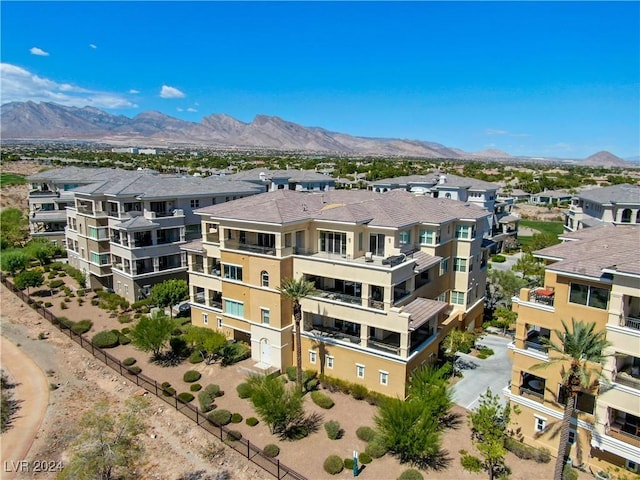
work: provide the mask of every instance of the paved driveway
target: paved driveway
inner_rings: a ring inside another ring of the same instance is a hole
[[[506,259],[504,263],[492,262],[490,260],[491,268],[497,270],[511,270],[515,264],[523,254],[522,252],[518,252],[511,255],[504,255]]]
[[[489,387],[494,394],[499,393],[503,404],[502,389],[507,386],[511,377],[512,363],[508,356],[507,346],[511,339],[489,334],[484,336],[478,343],[494,350],[495,354],[483,360],[466,354],[459,354],[458,364],[463,370],[463,377],[453,388],[453,399],[455,403],[467,409],[473,409],[477,404],[479,397]]]

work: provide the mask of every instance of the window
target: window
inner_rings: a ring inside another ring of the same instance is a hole
[[[365,366],[360,364],[356,364],[356,373],[357,377],[363,379],[365,376]]]
[[[125,284],[124,287],[125,295],[128,295],[129,291],[129,287],[128,284]]]
[[[536,432],[543,432],[546,426],[546,418],[541,417],[536,415],[535,418],[535,426],[534,428]]]
[[[330,232],[324,231],[320,232],[319,241],[319,250],[323,252],[345,255],[346,253],[346,233],[334,232]]]
[[[225,313],[231,316],[239,317],[244,319],[244,305],[242,302],[238,302],[233,300],[224,300],[225,308]]]
[[[358,247],[359,251],[362,251],[364,248],[364,236],[363,232],[359,232],[358,235]]]
[[[207,313],[203,313],[202,316],[203,324],[206,325],[208,324],[208,315]]]
[[[88,236],[93,239],[98,240],[104,240],[108,239],[108,229],[106,228],[100,228],[92,226],[88,226]]]
[[[261,274],[261,283],[262,287],[269,287],[269,275],[267,271],[262,271]]]
[[[223,326],[222,318],[221,317],[217,317],[217,324],[218,328],[222,328]]]
[[[441,276],[448,272],[449,257],[448,257],[441,260],[440,265],[440,274]]]
[[[571,283],[570,288],[569,302],[573,303],[606,310],[608,305],[609,296],[609,292],[607,289],[575,283]]]
[[[439,237],[439,232],[432,230],[425,229],[420,231],[420,238],[419,240],[421,245],[431,245],[438,244],[440,240]]]
[[[269,309],[261,308],[261,322],[264,324],[269,324],[270,322],[270,311]]]
[[[242,267],[234,265],[225,265],[223,270],[225,279],[229,279],[233,280],[242,281]]]
[[[410,230],[407,230],[399,232],[399,242],[400,246],[410,245],[411,241],[411,232]]]
[[[628,459],[626,459],[625,468],[633,472],[638,472],[638,463]]]
[[[570,445],[574,445],[576,442],[576,431],[574,430],[569,430],[568,439],[568,444]]]
[[[333,369],[334,367],[334,357],[332,356],[326,356],[326,367],[330,369]]]
[[[309,351],[309,362],[312,364],[316,364],[317,354],[315,351]]]
[[[467,259],[465,258],[458,257],[454,258],[454,271],[459,272],[466,272],[467,270]]]
[[[200,200],[198,199],[191,199],[190,202],[190,207],[193,208],[199,208],[200,206]]]
[[[438,295],[435,299],[435,300],[445,302],[447,301],[447,296],[446,292],[442,292],[442,293]]]
[[[575,409],[579,411],[584,413],[593,414],[595,407],[595,395],[590,394],[585,392],[579,391],[575,400]],[[560,383],[558,386],[558,402],[564,405],[566,401],[566,393],[564,389]]]
[[[471,226],[467,225],[457,225],[455,228],[455,238],[458,239],[468,239],[470,238],[471,230]]]
[[[454,304],[460,305],[464,305],[464,292],[456,291],[452,291],[451,294],[451,303]]]
[[[110,263],[110,254],[106,253],[107,254],[99,254],[95,252],[91,252],[91,262],[95,264],[101,265],[105,265],[109,263]]]
[[[388,381],[389,373],[384,371],[379,371],[380,384],[385,386],[388,385]]]

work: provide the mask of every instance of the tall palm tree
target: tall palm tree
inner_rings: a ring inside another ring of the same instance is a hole
[[[534,365],[534,369],[545,368],[551,365],[560,364],[562,382],[561,387],[565,394],[565,401],[563,417],[560,427],[560,437],[554,474],[554,480],[562,480],[562,475],[566,459],[571,420],[574,415],[575,403],[579,392],[583,390],[591,390],[597,387],[601,374],[600,368],[606,357],[602,352],[611,344],[606,339],[606,332],[602,330],[595,332],[595,323],[586,323],[572,318],[571,329],[562,321],[563,330],[553,330],[559,340],[557,344],[549,339],[543,339],[544,345],[548,348],[550,361]],[[595,378],[591,378],[595,373]]]
[[[295,327],[295,342],[297,370],[297,381],[298,387],[302,392],[302,363],[301,340],[301,331],[302,309],[300,302],[302,299],[311,295],[315,292],[315,285],[312,281],[307,281],[302,278],[298,280],[291,278],[286,278],[282,280],[281,285],[278,289],[283,296],[292,302]]]

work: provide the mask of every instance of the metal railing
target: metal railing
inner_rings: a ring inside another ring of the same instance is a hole
[[[540,392],[524,387],[520,387],[520,395],[526,395],[534,397],[534,400],[541,402],[545,401],[544,400],[544,393]]]
[[[128,380],[165,402],[190,419],[203,429],[223,441],[227,438],[231,430],[224,426],[214,423],[196,407],[188,403],[183,403],[175,393],[166,392],[157,381],[142,374],[134,374],[119,360],[98,347],[94,346],[89,340],[69,329],[60,322],[59,318],[47,309],[38,305],[26,294],[15,287],[6,277],[2,275],[0,281],[13,293],[30,306],[39,314],[72,340],[96,358]],[[278,460],[267,456],[262,449],[251,443],[248,439],[243,438],[236,441],[225,441],[226,445],[244,456],[253,463],[278,479],[290,478],[298,480],[307,480],[305,476],[285,465]]]
[[[640,318],[636,318],[628,316],[624,318],[624,326],[628,328],[637,329],[635,330],[640,330]]]
[[[548,352],[548,347],[538,342],[530,341],[525,341],[525,348],[527,349],[531,349],[536,350],[545,354],[549,353]]]
[[[640,390],[640,378],[633,377],[633,376],[627,373],[619,372],[615,375],[614,380],[615,382],[635,389]]]

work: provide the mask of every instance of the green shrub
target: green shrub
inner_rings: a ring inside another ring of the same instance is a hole
[[[236,430],[229,430],[231,431],[227,432],[226,439],[228,441],[237,441],[241,440],[243,436],[242,433]]]
[[[212,423],[219,426],[224,425],[230,424],[232,415],[230,411],[223,409],[216,409],[208,414],[207,417]]]
[[[183,376],[183,380],[188,383],[191,383],[196,381],[200,379],[201,377],[201,373],[197,371],[193,370],[188,370],[190,371],[185,372]]]
[[[220,389],[220,387],[216,384],[210,384],[205,387],[204,390],[200,391],[198,395],[199,406],[201,411],[207,412],[213,409],[213,405],[216,398],[225,394]]]
[[[351,471],[351,469],[352,471],[354,466],[354,462],[353,458],[345,458],[343,462],[344,466],[344,468]]]
[[[52,307],[52,303],[50,302],[45,302],[44,304],[45,308],[49,308]]]
[[[257,418],[255,417],[248,417],[245,421],[246,424],[252,427],[257,425],[259,422]]]
[[[56,278],[57,274],[54,272],[49,272],[47,276],[47,279],[51,280],[52,279]]]
[[[329,409],[333,407],[334,403],[332,399],[323,393],[319,391],[312,391],[310,395],[313,402],[320,407],[324,409]]]
[[[135,358],[131,357],[127,357],[122,361],[123,365],[128,366],[130,366],[136,363],[137,360]]]
[[[240,398],[243,399],[249,398],[251,395],[251,387],[246,383],[240,383],[236,388],[236,390]]]
[[[136,365],[132,365],[134,366],[127,367],[127,369],[129,372],[130,373],[136,375],[140,374],[142,370],[141,367],[140,367]]]
[[[384,444],[382,440],[379,436],[375,436],[373,440],[369,442],[364,451],[373,458],[379,458],[383,456],[387,453],[388,449]]]
[[[408,469],[404,471],[403,471],[397,480],[423,480],[424,478],[420,471],[419,471],[415,469]]]
[[[93,325],[92,321],[87,319],[83,319],[83,320],[76,322],[71,326],[71,330],[75,333],[80,335],[85,333],[89,331]]]
[[[120,345],[126,345],[130,343],[131,343],[131,339],[126,335],[125,335],[120,332],[118,332],[118,341]]]
[[[90,300],[92,301],[90,302],[92,306],[97,306],[99,305],[99,301],[96,299],[92,299],[94,300]]]
[[[131,308],[136,311],[140,311],[144,308],[142,307],[147,307],[149,306],[151,302],[151,298],[145,298],[147,299],[140,300],[135,302],[131,304]]]
[[[64,285],[64,280],[58,279],[54,279],[56,280],[51,280],[49,283],[49,287],[52,289],[56,289],[62,287],[60,286]]]
[[[507,438],[505,442],[505,448],[516,455],[518,457],[525,460],[532,459],[539,463],[549,463],[551,459],[550,451],[545,448],[538,449],[525,444],[511,438]]]
[[[226,366],[231,365],[245,359],[249,358],[251,355],[251,347],[247,343],[239,341],[234,343],[227,343],[222,349],[222,358],[221,365]]]
[[[497,263],[503,263],[506,261],[506,257],[502,255],[497,254],[491,256],[491,261]]]
[[[96,346],[100,348],[111,348],[115,347],[119,345],[119,336],[112,331],[103,331],[99,332],[93,336],[91,342]]]
[[[192,393],[188,392],[180,392],[182,393],[178,394],[178,399],[183,403],[187,403],[191,402],[194,398],[194,396]]]
[[[344,468],[343,460],[339,456],[335,455],[329,455],[324,462],[323,467],[326,472],[332,475],[335,475],[341,472]]]
[[[332,420],[325,423],[324,426],[326,432],[329,439],[334,440],[341,438],[343,432],[338,421]]]
[[[363,427],[359,427],[356,431],[356,434],[359,439],[366,442],[370,442],[375,437],[376,433],[371,427],[365,426],[361,426]]]
[[[481,459],[472,455],[464,454],[460,460],[462,467],[466,470],[477,473],[483,471],[483,465]]]
[[[61,300],[60,306],[61,310],[68,309],[68,307],[65,302],[64,299],[62,302]]]
[[[359,384],[355,384],[350,388],[352,397],[357,400],[362,400],[366,397],[368,393],[368,389],[363,385]]]
[[[123,328],[122,328],[120,332],[125,335],[129,334],[131,330],[129,327],[125,327]]]
[[[203,386],[198,383],[195,383],[190,385],[190,391],[195,392],[197,392],[201,390]]]
[[[172,385],[168,382],[166,381],[162,383],[161,386],[163,389],[166,388],[170,387]]]
[[[479,351],[478,356],[478,358],[482,359],[486,359],[487,358],[495,353],[491,348],[486,347],[482,347]]]
[[[568,464],[564,466],[562,474],[562,480],[578,480],[579,476],[578,472],[569,465]]]
[[[162,389],[162,392],[164,396],[170,397],[175,396],[176,392],[175,388],[174,388],[170,386],[167,387]]]
[[[75,322],[71,320],[66,317],[62,316],[63,317],[59,317],[59,322],[61,329],[70,329],[74,324],[75,326]]]
[[[191,364],[195,364],[200,363],[203,361],[203,357],[202,356],[198,351],[195,351],[191,353],[188,360]]]
[[[295,366],[288,366],[285,371],[288,379],[290,381],[296,381],[297,379],[297,367]]]
[[[359,461],[363,464],[367,464],[371,463],[372,459],[372,457],[368,454],[365,452],[359,454]]]
[[[243,419],[243,418],[241,414],[239,413],[233,413],[231,419],[231,423],[236,423],[234,424],[241,423]]]
[[[130,314],[122,314],[118,316],[118,320],[120,324],[130,323],[132,320],[132,318]]]
[[[278,456],[280,452],[280,449],[277,445],[273,444],[267,444],[264,448],[263,450],[264,454],[268,457],[273,458]]]

